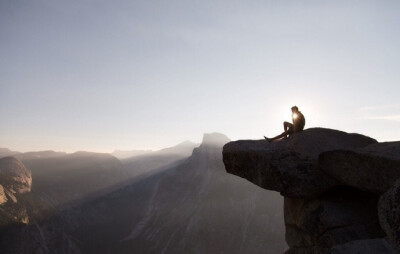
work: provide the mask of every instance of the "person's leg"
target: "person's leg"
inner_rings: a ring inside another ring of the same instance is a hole
[[[268,138],[264,136],[265,139],[270,142],[276,140],[283,138],[288,138],[291,133],[292,135],[293,131],[293,124],[292,124],[288,122],[285,122],[283,123],[284,127],[284,132],[277,136],[272,138]]]
[[[277,136],[272,138],[268,138],[264,136],[265,139],[270,142],[276,140],[283,138],[286,138],[289,133],[286,131]]]
[[[291,123],[291,125],[286,132],[287,132],[287,134],[286,138],[289,138],[294,132],[294,127]]]
[[[293,124],[290,123],[285,121],[283,124],[284,126],[284,130],[285,132],[289,130],[291,128],[293,128]]]

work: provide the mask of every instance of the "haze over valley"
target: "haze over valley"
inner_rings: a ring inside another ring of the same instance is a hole
[[[51,253],[55,251],[59,253],[130,253],[134,252],[143,253],[242,253],[249,251],[253,253],[276,253],[285,251],[283,219],[283,199],[276,193],[266,191],[238,177],[226,174],[222,160],[222,146],[230,140],[222,134],[205,134],[201,144],[186,142],[155,152],[151,152],[119,160],[112,155],[84,152],[70,154],[47,151],[26,153],[16,153],[12,156],[0,158],[0,162],[12,159],[11,165],[0,164],[0,172],[7,175],[6,168],[18,167],[31,174],[24,174],[26,187],[23,192],[13,191],[16,185],[9,180],[0,182],[3,189],[3,202],[0,207],[2,222],[0,230],[3,236],[0,240],[1,253],[30,253],[34,252]],[[12,192],[16,200],[9,198]],[[10,214],[19,215],[10,218]]]

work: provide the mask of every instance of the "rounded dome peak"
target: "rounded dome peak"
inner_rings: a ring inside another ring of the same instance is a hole
[[[30,172],[20,160],[14,157],[10,156],[11,157],[5,157],[0,159],[0,172],[8,174],[17,175],[29,172],[29,176],[30,174]]]
[[[212,133],[205,133],[203,137],[202,144],[203,145],[223,145],[231,141],[230,140],[226,135],[220,133],[214,132]]]
[[[21,193],[27,192],[31,190],[32,179],[31,172],[21,161],[14,157],[6,157],[1,159],[0,160],[0,183],[3,187],[13,189],[14,192]]]

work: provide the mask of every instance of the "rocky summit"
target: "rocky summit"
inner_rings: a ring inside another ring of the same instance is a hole
[[[0,184],[6,189],[8,194],[12,196],[16,194],[20,194],[32,191],[31,190],[32,180],[31,171],[25,167],[25,165],[19,160],[14,157],[6,157],[0,159]]]
[[[31,191],[32,183],[32,177],[31,170],[26,167],[22,162],[14,157],[5,157],[0,159],[0,228],[10,223],[23,223],[25,224],[29,222],[29,218],[25,204],[20,204],[25,202],[23,196],[27,194]]]
[[[400,214],[398,210],[400,199],[400,182],[395,181],[400,178],[400,142],[378,143],[375,139],[359,134],[351,134],[336,130],[321,128],[310,128],[285,139],[270,143],[264,140],[243,140],[227,143],[223,149],[223,160],[227,172],[244,178],[265,189],[280,192],[284,197],[284,213],[286,232],[286,241],[290,247],[285,254],[314,253],[342,253],[400,253]]]

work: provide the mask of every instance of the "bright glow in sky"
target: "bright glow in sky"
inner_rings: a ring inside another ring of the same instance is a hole
[[[282,121],[291,121],[291,107],[296,104],[306,117],[306,127],[324,127],[365,134],[381,141],[400,140],[400,1],[220,1],[216,0],[186,1],[136,1],[74,0],[70,1],[28,0],[1,0],[0,5],[0,146],[21,151],[50,149],[68,151],[85,150],[110,152],[116,149],[151,149],[171,146],[185,140],[200,141],[204,132],[222,132],[232,139],[261,139],[263,135],[273,136],[282,132]]]

